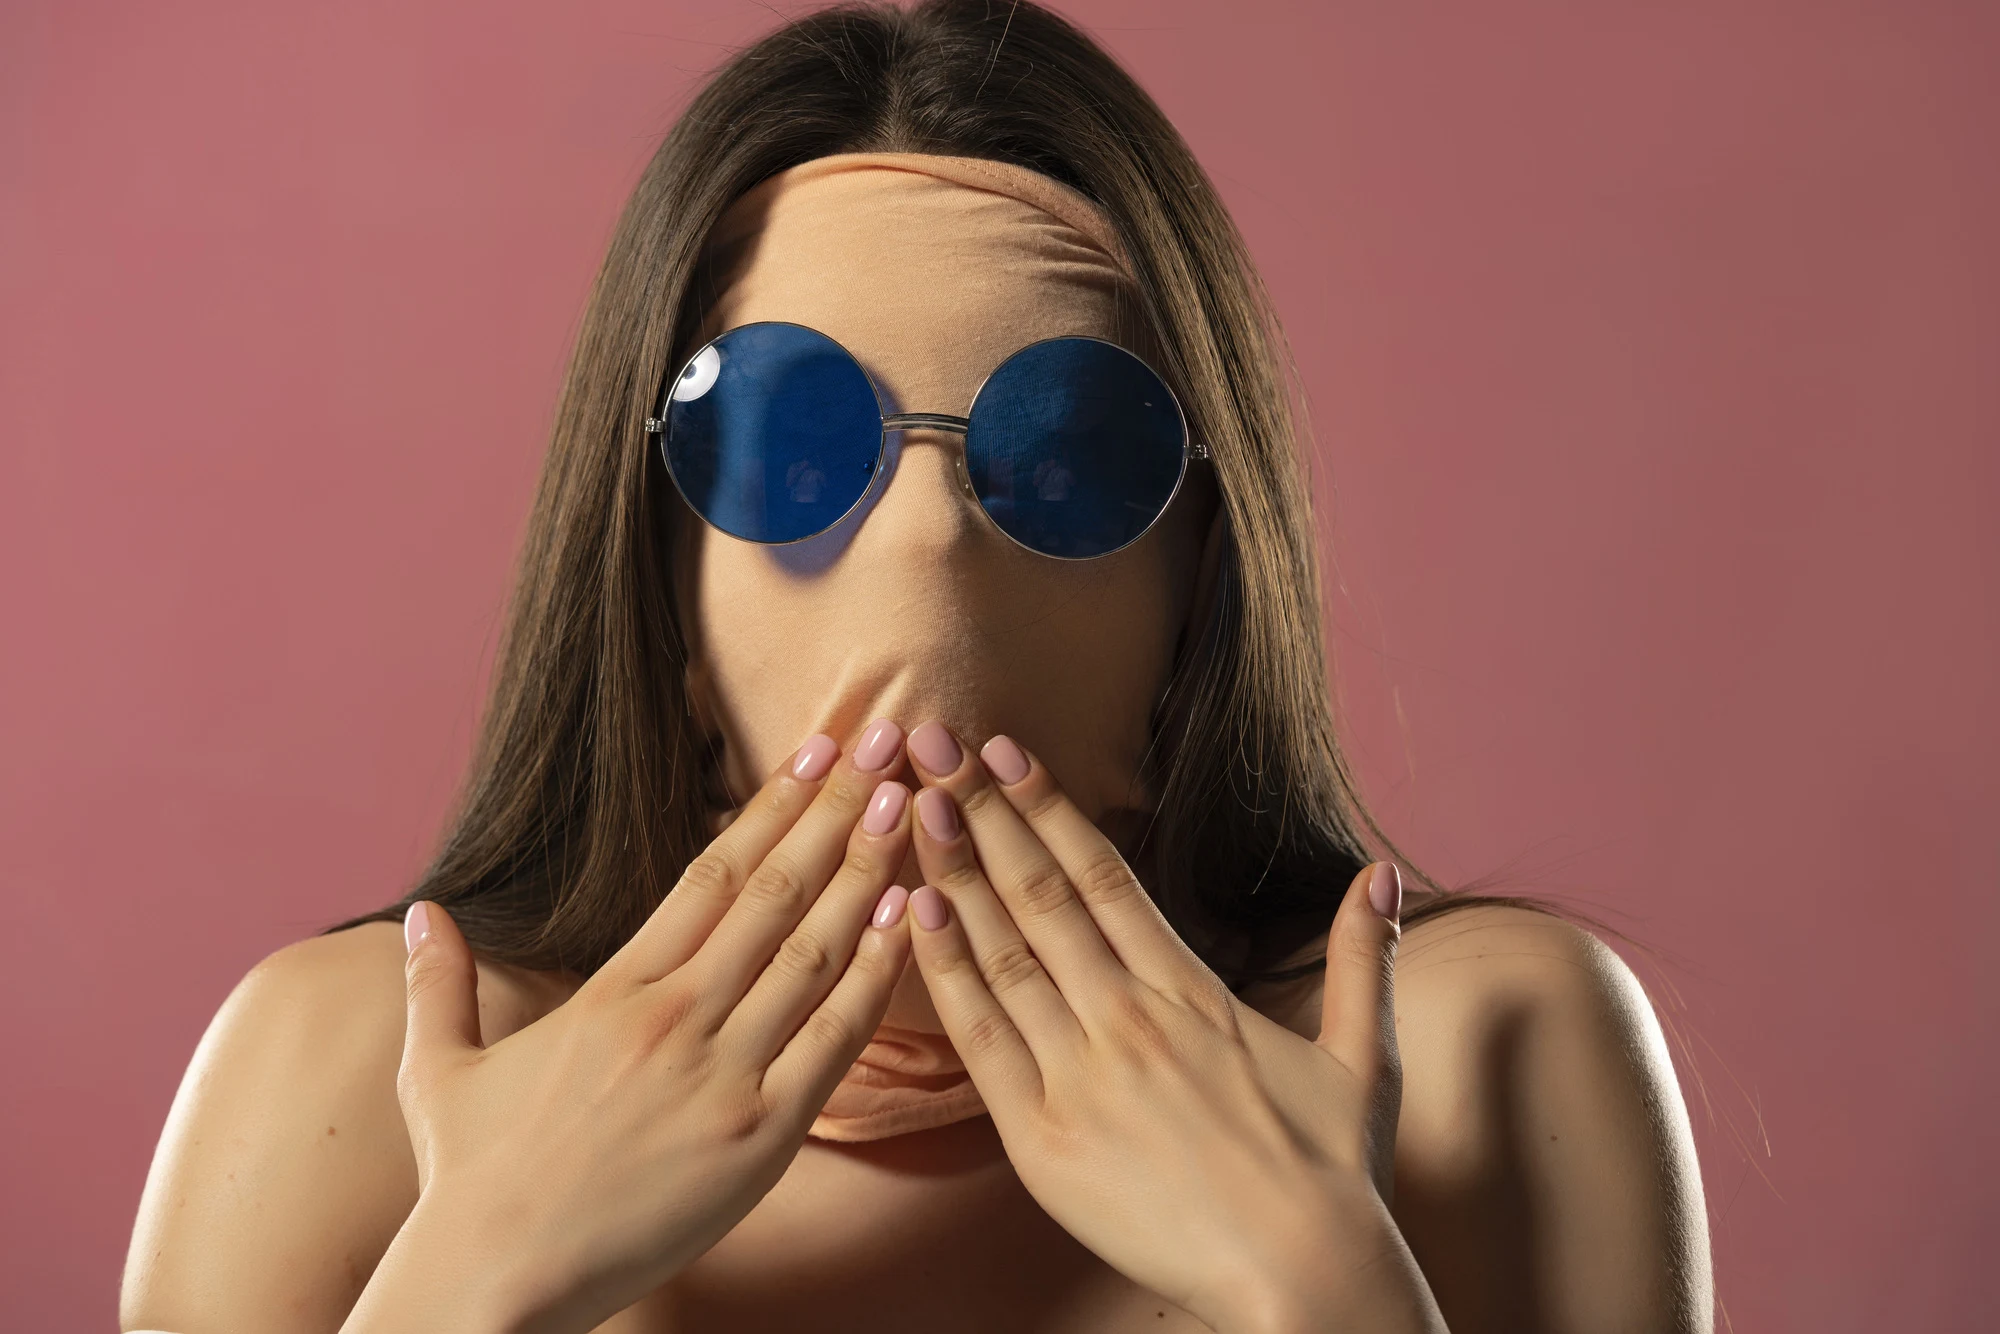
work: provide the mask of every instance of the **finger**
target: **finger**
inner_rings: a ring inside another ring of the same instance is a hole
[[[734,901],[745,880],[811,804],[841,753],[831,737],[815,734],[774,771],[726,828],[689,864],[649,918],[599,973],[628,976],[635,983],[657,980],[684,964],[706,939]]]
[[[927,882],[941,892],[959,922],[985,987],[997,999],[1040,1060],[1054,1056],[1056,1043],[1082,1038],[1083,1030],[1076,1013],[1047,971],[994,891],[981,868],[950,793],[938,788],[927,788],[916,797],[917,825],[915,832],[919,865]]]
[[[735,1008],[843,865],[853,858],[874,881],[875,893],[892,879],[907,850],[907,821],[902,817],[909,790],[885,777],[902,755],[903,732],[895,723],[883,720],[849,758],[838,762],[810,806],[749,874],[733,902],[687,966],[700,968],[699,991],[724,1016]],[[888,817],[875,826],[869,823],[886,811]],[[857,822],[866,836],[855,840]]]
[[[1091,916],[1078,899],[1060,863],[1008,802],[985,763],[966,755],[956,739],[941,725],[928,723],[918,729],[919,740],[911,758],[919,773],[953,798],[985,876],[1036,957],[1041,960],[1074,1010],[1104,995],[1127,976]]]
[[[762,1080],[766,1098],[772,1105],[795,1107],[802,1115],[801,1133],[858,1057],[881,1023],[911,950],[904,909],[909,895],[898,886],[885,891],[875,921],[865,928],[850,960],[830,992],[770,1063]]]
[[[989,771],[1012,780],[996,783],[1003,796],[1061,867],[1070,886],[1119,960],[1136,976],[1162,990],[1195,979],[1210,981],[1214,975],[1175,932],[1111,840],[1071,801],[1044,764],[1009,738],[997,735],[981,750]]]
[[[884,781],[850,835],[846,857],[823,892],[776,951],[723,1024],[722,1033],[730,1046],[761,1066],[770,1061],[828,995],[848,969],[858,941],[903,862],[907,850],[911,815],[908,790],[897,782]]]
[[[1371,1084],[1400,1080],[1394,1018],[1393,975],[1395,955],[1400,936],[1400,872],[1393,862],[1382,861],[1363,869],[1351,884],[1336,914],[1328,945],[1321,1034],[1317,1043],[1363,1080]]]
[[[812,738],[794,758],[792,769],[781,768],[766,787],[769,798],[755,799],[684,872],[655,915],[660,918],[660,931],[636,954],[636,975],[649,982],[681,967],[698,952],[755,881],[781,845],[807,827],[807,838],[792,847],[818,849],[824,872],[812,885],[816,892],[838,862],[845,839],[875,783],[894,768],[902,753],[903,731],[895,722],[884,719],[872,723],[846,757],[820,737]],[[685,894],[692,901],[684,908],[675,908],[675,900]]]
[[[481,1044],[477,999],[477,974],[472,952],[449,914],[436,903],[420,901],[411,905],[405,916],[406,964],[406,1025],[403,1062],[406,1071],[420,1077],[453,1058],[478,1050]]]
[[[959,918],[936,887],[924,885],[912,894],[909,909],[912,952],[941,1022],[997,1123],[1004,1123],[1011,1109],[1041,1098],[1043,1086],[1039,1062],[1014,1020],[991,989]]]

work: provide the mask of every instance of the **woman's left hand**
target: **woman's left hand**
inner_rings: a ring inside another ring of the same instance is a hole
[[[917,855],[929,885],[912,897],[914,954],[944,1025],[982,1095],[1020,1179],[1045,1211],[1108,1264],[1220,1330],[1443,1330],[1433,1298],[1386,1208],[1401,1087],[1391,991],[1400,885],[1393,863],[1366,868],[1350,887],[1331,928],[1321,1037],[1310,1043],[1241,1003],[1173,931],[1112,844],[1064,794],[1044,767],[1010,740],[996,737],[976,759],[935,722],[911,735],[909,753],[929,785],[918,797]]]

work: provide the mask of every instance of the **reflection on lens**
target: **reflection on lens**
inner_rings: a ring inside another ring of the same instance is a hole
[[[686,501],[710,524],[740,539],[766,543],[795,542],[831,527],[860,501],[869,486],[882,445],[881,408],[865,372],[834,340],[800,325],[759,321],[726,332],[690,358],[671,391],[662,453]]]
[[[714,386],[721,366],[721,352],[715,344],[709,344],[691,358],[674,386],[671,397],[674,402],[686,402],[700,398]]]
[[[1161,379],[1135,355],[1100,339],[1073,337],[1036,342],[1007,359],[984,383],[970,412],[965,459],[973,490],[996,525],[1022,545],[1051,556],[1079,559],[1107,554],[1134,542],[1156,520],[1174,494],[1184,466],[1185,423],[1177,404]]]

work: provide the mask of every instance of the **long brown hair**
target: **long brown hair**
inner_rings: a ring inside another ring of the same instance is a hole
[[[1295,375],[1271,306],[1237,230],[1189,148],[1153,101],[1104,50],[1062,18],[1031,3],[929,0],[912,9],[846,3],[795,20],[736,55],[702,89],[663,141],[624,209],[588,304],[562,392],[472,768],[435,859],[401,901],[330,929],[396,917],[417,898],[446,905],[477,952],[506,963],[589,974],[628,939],[706,842],[704,741],[689,711],[672,567],[679,503],[641,425],[701,311],[701,246],[717,216],[750,187],[791,165],[842,151],[912,151],[997,159],[1045,173],[1093,198],[1115,221],[1134,264],[1151,351],[1211,454],[1221,508],[1220,551],[1207,613],[1185,636],[1172,684],[1156,713],[1149,771],[1162,798],[1145,836],[1154,897],[1192,946],[1233,986],[1257,979],[1324,932],[1345,887],[1373,851],[1394,852],[1361,803],[1332,722],[1313,521],[1294,426]]]

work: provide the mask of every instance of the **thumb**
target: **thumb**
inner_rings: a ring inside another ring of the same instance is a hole
[[[1317,1043],[1368,1084],[1392,1083],[1395,1095],[1400,1093],[1400,1068],[1396,1041],[1393,980],[1395,955],[1400,936],[1401,877],[1394,862],[1380,861],[1363,868],[1352,883],[1337,912],[1328,946],[1321,1033]]]
[[[411,905],[405,917],[407,1018],[404,1051],[405,1065],[415,1073],[431,1066],[440,1059],[481,1047],[477,997],[477,974],[471,950],[450,915],[437,903],[420,901]]]

